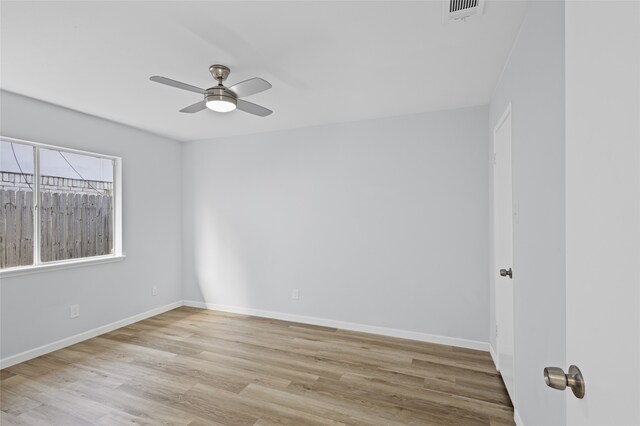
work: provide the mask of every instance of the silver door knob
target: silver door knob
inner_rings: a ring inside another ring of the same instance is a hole
[[[573,393],[577,398],[582,399],[585,394],[585,384],[584,379],[578,367],[574,365],[571,365],[567,374],[564,373],[563,369],[556,367],[548,367],[544,368],[544,376],[545,382],[549,387],[560,390],[564,390],[567,386],[571,388]]]
[[[512,269],[510,268],[508,269],[500,269],[500,274],[502,277],[506,277],[507,276],[512,279],[513,278],[512,273]]]

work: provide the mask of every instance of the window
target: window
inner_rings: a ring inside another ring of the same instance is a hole
[[[0,141],[0,269],[24,268],[75,262],[89,258],[112,257],[121,255],[119,232],[119,181],[120,159],[115,157],[55,147],[2,137]]]

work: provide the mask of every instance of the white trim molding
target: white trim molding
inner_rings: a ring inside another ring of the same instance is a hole
[[[170,304],[155,308],[145,312],[102,326],[71,336],[60,340],[1,359],[0,360],[0,369],[8,367],[23,362],[92,338],[100,335],[137,322],[177,308],[183,305],[182,301],[178,301]]]
[[[9,268],[0,270],[0,277],[4,278],[43,272],[75,268],[100,264],[117,262],[125,260],[126,256],[124,255],[111,255],[88,257],[51,262],[44,263],[37,265],[33,265]]]
[[[524,426],[524,423],[521,418],[518,410],[514,408],[514,421],[516,425],[517,426]]]
[[[494,349],[492,345],[489,342],[489,352],[493,362],[496,368],[496,371],[500,371],[499,369],[498,358],[497,354]]]
[[[216,304],[189,300],[184,300],[184,306],[226,312],[262,317],[334,328],[352,331],[368,333],[391,337],[407,339],[425,342],[459,347],[485,351],[489,351],[489,343],[485,342],[430,334],[419,332],[396,329],[342,321],[263,310],[243,307]]]

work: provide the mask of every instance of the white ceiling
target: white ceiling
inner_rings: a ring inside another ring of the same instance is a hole
[[[1,88],[184,141],[430,111],[488,103],[527,8],[523,1],[486,1],[484,16],[459,24],[443,24],[441,1],[420,1],[352,2],[348,1],[172,2],[1,2]],[[207,67],[215,63],[222,63],[233,69],[226,85],[259,75],[274,84],[271,90],[246,99],[276,111],[264,119],[238,111],[220,115],[208,110],[192,115],[177,111],[200,100],[197,94],[149,82],[149,76],[160,75],[202,87],[215,85]]]

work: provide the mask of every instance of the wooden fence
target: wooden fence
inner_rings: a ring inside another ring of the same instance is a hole
[[[111,254],[113,245],[112,196],[65,193],[43,192],[40,213],[40,239],[41,261],[45,262],[75,258]],[[33,195],[32,191],[22,191],[0,190],[0,268],[33,264],[33,226],[34,220]]]
[[[33,192],[29,191],[14,191],[0,190],[0,268],[26,265],[33,264]]]

